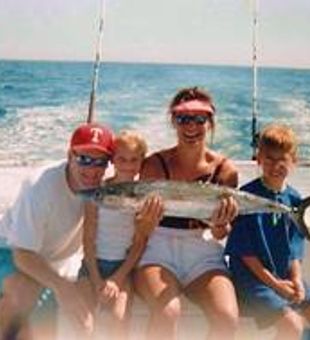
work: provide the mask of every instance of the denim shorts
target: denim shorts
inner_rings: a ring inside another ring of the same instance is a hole
[[[97,259],[97,267],[99,271],[101,278],[105,279],[109,277],[115,273],[123,263],[125,261],[123,260],[111,260]],[[78,277],[81,278],[86,277],[90,277],[89,272],[85,263],[85,261],[82,261],[82,265],[79,271]]]
[[[305,293],[305,300],[299,304],[293,303],[280,296],[274,289],[262,284],[251,288],[245,289],[236,287],[238,298],[240,305],[241,313],[250,316],[254,318],[259,328],[265,328],[276,322],[286,308],[291,308],[302,313],[302,310],[310,305],[310,288],[304,283]]]

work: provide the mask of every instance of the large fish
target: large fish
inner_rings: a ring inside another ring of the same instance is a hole
[[[127,182],[112,184],[104,184],[98,188],[83,190],[78,193],[86,199],[95,201],[98,204],[112,208],[125,210],[138,209],[141,203],[146,196],[152,193],[157,193],[164,199],[164,214],[168,216],[185,217],[204,220],[209,218],[221,199],[226,196],[233,196],[238,203],[239,207],[239,214],[250,214],[258,212],[271,213],[287,213],[292,217],[306,237],[310,240],[310,197],[303,200],[300,206],[296,207],[290,207],[265,198],[242,191],[223,186],[208,183],[177,181],[145,181]]]

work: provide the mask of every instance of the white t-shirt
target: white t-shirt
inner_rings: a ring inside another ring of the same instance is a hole
[[[121,260],[125,258],[128,250],[131,245],[134,232],[134,212],[108,208],[106,207],[100,207],[98,210],[98,221],[96,243],[97,258],[108,260]]]
[[[65,169],[66,161],[56,165],[39,169],[29,180],[24,183],[21,193],[10,212],[10,217],[11,223],[8,229],[7,240],[11,247],[21,248],[33,251],[44,257],[59,274],[67,276],[67,271],[66,266],[72,267],[81,257],[83,206],[81,198],[73,194],[67,185]]]

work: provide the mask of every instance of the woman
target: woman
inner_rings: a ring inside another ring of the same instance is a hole
[[[237,327],[238,310],[233,286],[227,274],[223,259],[223,246],[217,241],[226,236],[229,230],[229,222],[237,215],[237,207],[235,201],[230,197],[222,200],[221,204],[208,223],[209,229],[208,234],[202,229],[206,227],[201,221],[180,218],[166,217],[161,220],[159,227],[155,229],[137,269],[135,277],[135,286],[137,291],[147,303],[151,311],[151,316],[148,329],[148,339],[176,339],[177,322],[181,311],[180,294],[184,293],[195,303],[201,307],[204,313],[208,316],[209,324],[209,339],[223,340],[232,339]],[[177,137],[177,144],[173,147],[154,154],[146,159],[141,175],[142,179],[153,180],[161,179],[211,182],[231,186],[237,186],[238,176],[234,165],[228,160],[205,146],[208,133],[214,133],[214,119],[215,109],[211,96],[201,89],[195,87],[181,90],[173,99],[169,107],[171,122],[176,131]]]

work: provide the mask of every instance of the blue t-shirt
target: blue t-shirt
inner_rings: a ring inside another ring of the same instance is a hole
[[[229,255],[229,266],[232,272],[234,280],[238,287],[251,289],[263,284],[248,268],[241,259],[245,256],[255,256],[261,261],[264,267],[269,269],[276,276],[283,279],[288,277],[291,261],[295,259],[302,259],[304,252],[304,237],[288,214],[264,213],[257,213],[255,214],[238,216],[234,222],[233,227],[228,239],[226,247],[226,254]],[[301,198],[297,191],[288,185],[282,192],[275,192],[269,189],[265,186],[260,178],[258,178],[243,186],[241,190],[249,192],[284,204],[288,206],[297,206],[301,203]]]

